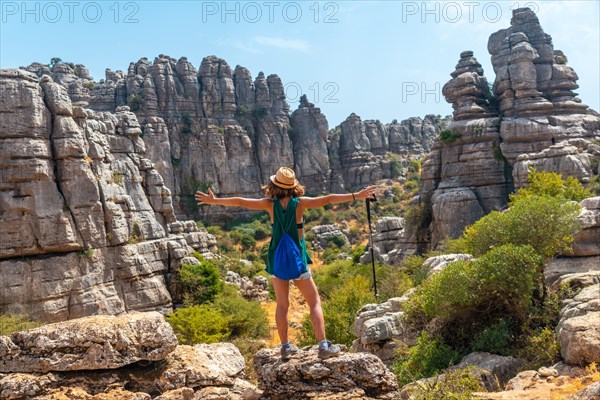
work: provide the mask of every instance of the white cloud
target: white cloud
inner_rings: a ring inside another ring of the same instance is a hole
[[[308,42],[304,40],[287,39],[274,37],[260,36],[255,36],[252,40],[259,45],[275,47],[288,50],[295,50],[305,52],[309,52],[310,46]]]

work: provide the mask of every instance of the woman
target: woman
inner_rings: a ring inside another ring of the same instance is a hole
[[[270,182],[262,187],[265,191],[265,199],[256,199],[235,197],[227,198],[217,198],[209,188],[208,193],[196,192],[195,199],[201,204],[209,204],[244,207],[253,210],[261,210],[269,213],[273,227],[273,235],[268,253],[267,272],[271,275],[276,297],[276,324],[281,344],[281,358],[286,359],[299,350],[288,341],[289,281],[277,278],[273,274],[274,254],[283,231],[289,234],[300,250],[304,269],[302,274],[297,278],[293,280],[305,299],[310,308],[310,316],[315,336],[319,343],[318,350],[318,357],[322,359],[339,356],[341,347],[326,340],[324,320],[319,294],[308,267],[312,262],[306,250],[303,223],[303,210],[322,207],[328,204],[340,203],[355,200],[362,200],[373,197],[375,190],[375,186],[371,186],[356,193],[346,194],[332,194],[315,198],[303,197],[304,189],[299,183],[293,170],[283,166],[270,178]],[[277,224],[281,225],[282,229],[275,229]],[[293,220],[295,224],[286,223]]]

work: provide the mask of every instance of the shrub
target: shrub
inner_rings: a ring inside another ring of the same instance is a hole
[[[584,187],[575,177],[569,176],[565,181],[560,174],[553,172],[547,172],[543,171],[537,172],[531,167],[528,175],[528,183],[526,187],[522,188],[515,194],[511,195],[511,202],[515,202],[535,195],[540,196],[548,196],[562,199],[566,201],[580,201],[588,197],[592,197],[592,193]]]
[[[133,112],[137,112],[141,110],[144,103],[143,95],[139,94],[134,94],[136,95],[131,95],[128,99],[128,107],[129,105],[131,111]]]
[[[439,136],[440,138],[444,144],[450,144],[463,136],[460,132],[447,130],[441,130]]]
[[[502,319],[516,320],[523,323],[531,310],[531,304],[537,284],[541,277],[542,260],[530,246],[505,245],[494,249],[477,260],[469,261],[458,261],[450,264],[444,269],[426,279],[407,303],[407,312],[410,317],[417,320],[423,316],[429,319],[437,317],[447,324],[444,335],[456,343],[467,341],[487,326]]]
[[[35,328],[44,325],[44,323],[35,320],[30,317],[25,315],[5,314],[0,314],[0,336],[8,336],[16,332]]]
[[[171,324],[180,344],[184,344],[191,345],[199,343],[214,343],[222,341],[230,336],[230,331],[228,325],[228,320],[223,316],[219,310],[211,305],[203,304],[180,309],[173,313],[166,316],[166,320]]]
[[[403,261],[401,265],[401,269],[407,274],[408,274],[414,286],[416,286],[422,283],[425,279],[427,275],[428,269],[423,267],[424,262],[427,260],[424,256],[413,255],[408,257]]]
[[[479,351],[502,355],[506,356],[511,354],[511,346],[514,340],[513,333],[510,325],[507,320],[502,320],[497,323],[485,328],[475,336],[470,346],[472,351]]]
[[[184,299],[189,304],[201,304],[213,301],[216,295],[222,291],[223,285],[217,267],[209,260],[199,262],[201,264],[182,264],[179,270],[179,281],[181,285]]]
[[[237,337],[253,339],[264,338],[269,332],[269,322],[265,311],[258,302],[252,302],[247,300],[240,296],[235,287],[231,285],[226,285],[222,293],[215,298],[213,305],[226,317],[231,337]]]
[[[519,356],[527,359],[531,363],[527,367],[530,369],[536,369],[542,366],[552,365],[560,359],[560,346],[556,340],[556,336],[554,332],[551,328],[545,327],[543,328],[539,328],[524,336],[521,347],[518,352]]]
[[[336,236],[330,236],[326,238],[326,240],[328,243],[332,243],[339,249],[346,244],[346,242],[343,236],[339,235],[334,235]]]
[[[505,212],[494,211],[479,220],[473,225],[465,229],[464,244],[469,252],[476,256],[484,255],[488,250],[505,244],[530,245],[536,253],[548,258],[563,252],[569,252],[571,244],[579,227],[577,216],[581,207],[576,203],[566,202],[559,198],[532,194],[511,203],[511,207]]]
[[[423,331],[417,341],[416,345],[410,348],[406,354],[400,353],[396,363],[391,367],[398,379],[398,384],[406,384],[419,379],[430,377],[439,373],[444,369],[459,360],[459,354],[446,344],[441,337],[433,337],[428,332]]]
[[[443,378],[437,379],[432,382],[426,382],[410,387],[410,398],[414,400],[473,400],[473,392],[483,392],[485,389],[477,377],[477,369],[471,366],[464,369],[459,369],[445,372]]]
[[[337,287],[329,296],[323,304],[323,310],[326,323],[327,338],[337,343],[344,344],[349,347],[355,338],[353,331],[353,327],[356,313],[363,305],[373,302],[373,298],[368,280],[362,276],[357,276],[346,281],[343,286]],[[315,340],[309,315],[303,322],[300,333],[299,340],[301,346],[314,344]]]

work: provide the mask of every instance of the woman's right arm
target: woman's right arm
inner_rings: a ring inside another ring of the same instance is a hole
[[[300,203],[304,209],[313,208],[317,208],[322,207],[328,204],[334,204],[346,202],[356,200],[362,200],[368,198],[372,198],[375,193],[376,186],[370,186],[360,191],[355,193],[343,194],[332,194],[324,196],[314,198],[308,197],[302,197]]]
[[[272,204],[272,200],[268,198],[257,199],[237,197],[223,198],[217,198],[209,187],[207,194],[200,191],[196,192],[195,197],[196,201],[198,201],[198,205],[211,204],[225,206],[234,206],[247,208],[252,210],[263,211],[268,211]]]

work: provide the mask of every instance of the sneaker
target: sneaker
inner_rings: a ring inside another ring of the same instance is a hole
[[[282,346],[280,351],[281,353],[281,358],[284,360],[286,360],[290,358],[293,354],[297,353],[298,349],[298,348],[292,345],[288,345],[290,346]]]
[[[323,360],[326,359],[339,356],[341,352],[341,347],[337,344],[332,344],[332,342],[328,341],[326,341],[327,346],[323,346],[322,344],[319,344],[318,353],[318,358]]]

